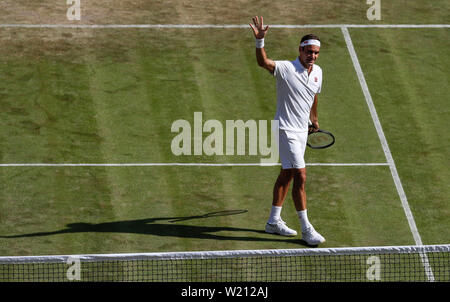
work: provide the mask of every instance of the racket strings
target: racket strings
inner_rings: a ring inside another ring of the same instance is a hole
[[[315,144],[327,144],[331,142],[332,141],[332,137],[326,134],[318,133],[314,134],[311,134],[309,138],[309,141]]]
[[[322,132],[313,132],[315,133],[310,133],[308,136],[308,144],[309,146],[314,148],[315,147],[317,148],[324,147],[328,146],[334,143],[334,138],[330,135],[326,133]]]

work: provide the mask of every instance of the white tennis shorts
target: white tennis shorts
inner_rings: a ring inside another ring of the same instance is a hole
[[[279,152],[280,160],[282,165],[282,169],[286,169],[297,168],[295,169],[305,168],[305,164],[304,155],[306,147],[308,132],[297,132],[279,129]]]

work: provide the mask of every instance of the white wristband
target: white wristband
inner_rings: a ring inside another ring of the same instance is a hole
[[[264,48],[264,38],[260,39],[255,39],[256,48]]]

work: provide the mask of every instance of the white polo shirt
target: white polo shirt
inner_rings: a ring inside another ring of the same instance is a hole
[[[275,119],[279,121],[279,129],[300,132],[308,132],[308,123],[310,116],[310,111],[313,104],[315,95],[321,91],[322,81],[322,70],[319,66],[314,64],[311,72],[308,76],[308,70],[302,65],[298,58],[293,61],[275,61],[275,69],[273,74],[276,78],[277,82],[277,109]]]

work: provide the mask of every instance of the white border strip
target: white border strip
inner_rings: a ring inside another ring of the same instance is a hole
[[[187,252],[149,253],[130,253],[108,254],[63,255],[24,256],[7,256],[0,257],[0,264],[19,263],[58,263],[65,262],[70,258],[76,258],[85,261],[93,261],[136,260],[165,260],[188,259],[204,259],[225,258],[248,257],[264,256],[271,257],[306,256],[313,256],[322,255],[326,256],[341,255],[404,254],[411,253],[426,253],[437,252],[450,253],[450,243],[443,245],[407,246],[385,246],[363,247],[325,248],[289,249],[250,250],[207,251]]]
[[[0,167],[119,167],[162,166],[281,166],[281,163],[5,163],[0,165]],[[389,166],[389,163],[307,163],[306,166]]]
[[[404,190],[394,161],[381,125],[368,87],[355,50],[349,33],[347,28],[343,27],[341,29],[351,58],[366,100],[372,118],[388,163],[399,196],[412,234],[415,242],[419,246],[423,245],[421,238],[419,233]],[[429,281],[434,281],[434,276],[428,261],[426,254],[421,254],[422,259]]]
[[[222,29],[245,28],[249,28],[249,24],[0,24],[0,28],[70,28],[93,29],[104,29],[113,28],[117,29],[124,28],[163,29],[178,28],[203,29]],[[344,27],[349,28],[450,28],[450,24],[302,24],[295,24],[289,25],[275,24],[269,26],[272,28],[284,28],[288,29],[305,28],[340,28]]]

